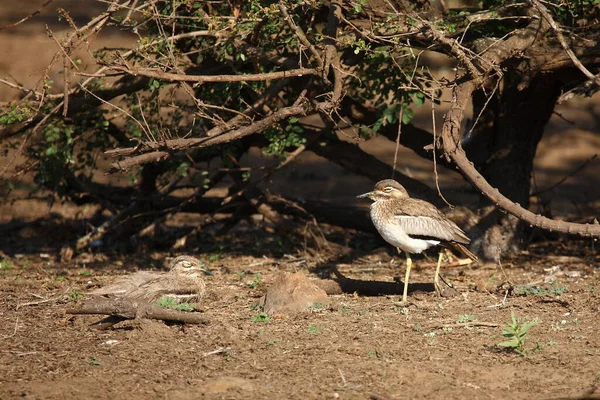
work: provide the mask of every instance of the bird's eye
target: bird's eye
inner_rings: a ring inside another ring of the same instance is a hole
[[[388,193],[392,191],[392,187],[385,187],[384,190],[384,192]]]
[[[191,267],[193,265],[188,261],[182,261],[183,266],[187,268]]]

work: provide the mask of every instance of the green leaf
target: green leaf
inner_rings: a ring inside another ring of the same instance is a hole
[[[424,103],[424,97],[422,96],[418,96],[418,93],[413,100],[413,104],[417,107],[419,107],[423,105]]]
[[[411,108],[407,108],[405,109],[404,109],[402,117],[402,123],[404,124],[408,124],[413,119],[414,115],[414,113],[412,109]]]
[[[534,326],[538,324],[538,321],[536,320],[532,320],[534,321],[530,321],[523,324],[519,333],[519,336],[523,336]]]
[[[512,340],[503,342],[497,344],[497,346],[508,348],[518,347],[519,345],[519,343],[517,339]]]

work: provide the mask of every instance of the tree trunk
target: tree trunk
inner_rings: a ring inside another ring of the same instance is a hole
[[[544,128],[551,116],[562,86],[555,74],[537,77],[531,80],[528,86],[522,89],[518,86],[523,83],[522,76],[509,71],[505,76],[503,84],[480,118],[483,123],[475,133],[472,142],[466,147],[468,153],[488,182],[508,198],[526,208],[528,207],[534,156],[539,142],[543,135]],[[516,217],[502,213],[486,199],[482,199],[481,212],[484,216],[474,228],[472,237],[478,238],[473,243],[473,249],[485,259],[497,261],[501,255],[507,255],[521,248],[524,243],[525,224],[521,223]],[[474,117],[476,117],[487,99],[480,93],[474,97]]]

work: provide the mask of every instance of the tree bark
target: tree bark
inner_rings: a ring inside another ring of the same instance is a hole
[[[509,72],[505,76],[502,88],[488,104],[480,119],[482,123],[476,133],[469,152],[482,174],[490,184],[511,200],[525,208],[529,207],[529,197],[534,158],[537,146],[543,135],[544,128],[551,116],[556,102],[560,94],[561,83],[556,74],[539,76],[530,81],[529,85],[524,89],[518,88],[522,77],[515,72]],[[486,259],[497,261],[501,254],[508,254],[521,248],[524,243],[525,224],[515,217],[501,212],[483,196],[481,205],[483,218],[473,229],[472,237],[476,238],[471,248]],[[487,99],[481,94],[474,96],[474,117],[476,118]]]

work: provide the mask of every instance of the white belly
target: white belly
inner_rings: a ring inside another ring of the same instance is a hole
[[[372,207],[371,210],[371,218],[375,227],[381,236],[389,243],[405,252],[413,254],[417,254],[431,247],[439,244],[441,242],[434,240],[427,240],[415,238],[412,238],[406,234],[399,224],[393,223],[388,220],[385,222],[375,216]]]

